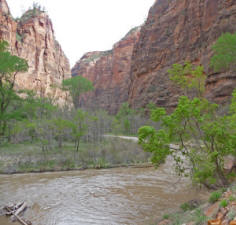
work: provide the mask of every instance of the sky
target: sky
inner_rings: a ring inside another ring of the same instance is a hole
[[[71,67],[86,53],[92,51],[102,51],[111,49],[113,45],[128,33],[129,30],[143,23],[147,17],[149,9],[153,4],[155,0],[69,0],[65,1],[59,0],[7,0],[9,6],[12,14],[15,17],[19,17],[31,6],[36,2],[45,7],[49,15],[52,20],[56,38],[59,42],[67,57],[69,58]]]

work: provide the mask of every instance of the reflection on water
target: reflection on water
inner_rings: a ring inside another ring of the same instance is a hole
[[[179,179],[174,173],[169,170],[167,164],[158,170],[151,168],[122,168],[102,170],[91,170],[71,172],[48,173],[40,174],[8,175],[0,176],[0,206],[6,204],[26,200],[30,207],[27,211],[26,217],[32,221],[34,225],[95,225],[136,224],[141,225],[153,223],[159,216],[170,209],[176,208],[182,203],[191,199],[194,199],[203,194],[193,189],[190,183],[187,179]],[[8,225],[10,224],[4,217],[0,217],[0,225]]]

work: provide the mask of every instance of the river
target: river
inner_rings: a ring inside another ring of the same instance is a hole
[[[167,212],[178,208],[180,204],[189,200],[199,198],[206,196],[206,192],[194,189],[188,179],[179,179],[170,168],[169,164],[161,166],[157,171],[153,168],[121,168],[97,170],[90,170],[65,172],[34,174],[4,175],[0,175],[0,206],[25,200],[30,206],[25,215],[25,217],[33,222],[33,225],[127,225],[131,224],[144,225],[155,224],[156,219]],[[4,217],[0,217],[0,225],[11,225],[11,223]]]

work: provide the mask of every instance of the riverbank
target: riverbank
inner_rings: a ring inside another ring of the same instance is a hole
[[[68,168],[56,168],[50,169],[45,168],[41,169],[42,168],[38,169],[37,166],[31,168],[31,169],[15,171],[13,172],[4,172],[0,171],[0,175],[11,175],[18,174],[37,173],[45,173],[52,172],[50,173],[57,172],[64,172],[75,171],[94,170],[109,169],[128,168],[135,168],[139,169],[144,168],[154,168],[153,164],[149,162],[145,163],[129,164],[108,165],[103,167],[101,166],[93,166],[93,165],[86,167]]]
[[[32,172],[36,173],[43,172],[51,172],[76,170],[108,168],[127,167],[133,167],[137,166],[139,167],[152,166],[149,162],[149,154],[144,152],[134,141],[117,138],[110,138],[98,143],[81,143],[78,153],[76,152],[73,143],[66,143],[60,148],[53,148],[42,151],[39,144],[35,143],[7,144],[0,146],[0,174],[4,174],[27,173]]]
[[[162,217],[157,224],[160,225],[186,224],[187,225],[202,225],[206,224],[213,225],[236,225],[236,182],[235,182],[229,186],[231,187],[221,189],[216,191],[212,192],[209,197],[208,202],[202,202],[196,199],[185,203],[180,206],[180,210],[174,213],[165,213]]]

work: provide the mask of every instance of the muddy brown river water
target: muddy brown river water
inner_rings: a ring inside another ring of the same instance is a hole
[[[153,168],[122,168],[98,170],[91,170],[67,172],[33,174],[11,175],[0,175],[0,206],[11,203],[18,202],[25,200],[30,207],[26,212],[25,217],[33,222],[33,225],[127,225],[146,225],[155,224],[156,219],[167,212],[178,208],[180,204],[189,200],[199,198],[206,196],[206,192],[194,189],[188,179],[179,179],[174,172],[170,170],[168,165],[164,165],[160,169],[156,170]],[[0,217],[0,225],[12,225],[5,217]]]

